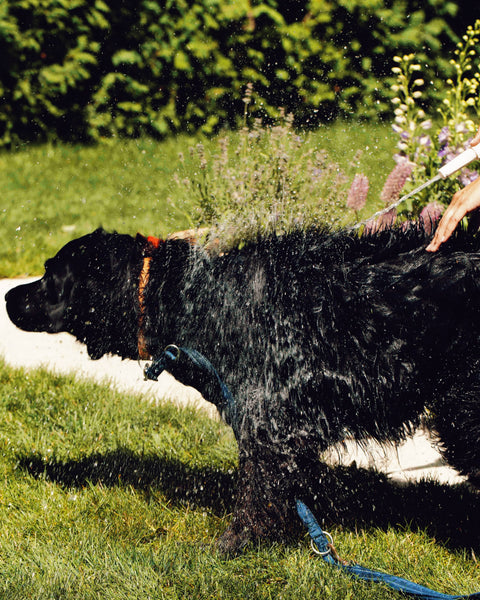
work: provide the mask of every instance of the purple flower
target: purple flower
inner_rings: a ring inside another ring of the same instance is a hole
[[[455,131],[458,133],[464,133],[462,134],[468,133],[469,130],[464,122],[460,123],[458,123],[455,127]]]
[[[365,204],[368,192],[369,186],[369,182],[368,177],[363,174],[356,174],[353,180],[350,188],[348,194],[346,203],[347,207],[355,211],[361,210]]]
[[[450,132],[448,126],[444,126],[440,131],[438,135],[438,140],[441,145],[448,143],[450,135]]]
[[[422,135],[424,136],[419,136],[418,141],[419,145],[424,147],[428,149],[429,148],[431,147],[432,143],[432,141],[429,135]]]
[[[458,179],[463,186],[467,185],[478,178],[478,173],[475,171],[469,170],[471,169],[464,168],[460,173]]]
[[[402,161],[397,163],[387,178],[380,196],[381,200],[387,205],[397,200],[408,178],[411,174],[413,169],[413,163],[405,159]]]
[[[438,152],[438,158],[443,158],[447,157],[447,160],[443,162],[448,162],[448,157],[452,155],[451,149],[450,148],[448,144],[443,145]]]

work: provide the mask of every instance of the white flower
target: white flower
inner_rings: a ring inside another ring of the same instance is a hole
[[[427,120],[421,122],[420,125],[420,126],[423,130],[427,130],[431,129],[432,125],[432,123],[431,119],[427,119]]]

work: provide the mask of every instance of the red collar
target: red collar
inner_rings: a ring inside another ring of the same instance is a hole
[[[161,239],[153,236],[149,236],[145,239],[147,239],[147,249],[148,247],[148,246],[152,246],[154,248],[158,248],[159,246],[164,240]]]
[[[164,241],[158,238],[149,235],[146,239],[146,243],[143,252],[144,255],[142,269],[139,277],[138,288],[139,315],[138,322],[138,353],[139,359],[146,360],[152,358],[148,350],[144,332],[145,308],[145,304],[144,293],[150,277],[150,268],[153,252]]]

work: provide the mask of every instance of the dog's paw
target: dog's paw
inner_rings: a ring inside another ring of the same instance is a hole
[[[227,558],[235,556],[241,553],[252,540],[251,530],[247,527],[240,528],[233,522],[225,531],[217,541],[216,543],[216,547],[219,554]]]

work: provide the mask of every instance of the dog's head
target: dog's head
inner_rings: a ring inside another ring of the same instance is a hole
[[[8,314],[13,323],[23,330],[48,333],[65,332],[73,334],[78,340],[86,344],[89,355],[93,358],[100,358],[104,353],[112,352],[124,355],[136,352],[135,341],[131,342],[127,331],[110,335],[115,326],[116,312],[120,310],[132,312],[135,305],[131,280],[139,275],[132,270],[138,269],[138,261],[133,261],[133,256],[138,254],[139,241],[129,236],[106,232],[100,229],[92,233],[67,243],[56,255],[45,262],[45,273],[41,279],[12,289],[6,295],[6,305]],[[132,314],[133,327],[137,318]],[[116,296],[113,302],[112,295]]]

